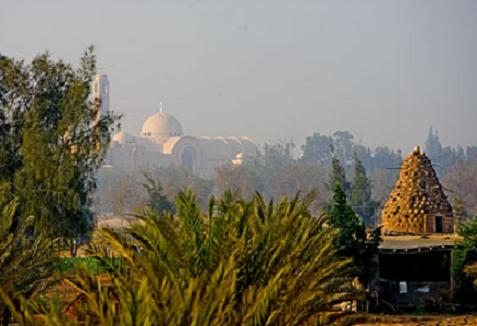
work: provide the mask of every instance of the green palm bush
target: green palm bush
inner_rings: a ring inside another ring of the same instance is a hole
[[[9,307],[7,303],[14,304],[18,304],[23,298],[35,298],[44,290],[52,279],[57,257],[55,247],[57,241],[53,240],[37,229],[33,230],[34,221],[34,217],[29,217],[17,219],[18,201],[14,200],[2,205],[0,219],[0,320],[2,320],[2,324],[7,324],[11,314],[17,308]]]
[[[139,217],[140,221],[126,230],[103,229],[98,232],[90,251],[104,265],[109,267],[107,273],[96,274],[81,267],[76,275],[68,279],[69,284],[75,288],[80,297],[75,306],[75,318],[70,319],[50,305],[37,315],[37,320],[50,325],[59,325],[79,323],[90,325],[280,325],[327,324],[343,316],[334,307],[341,302],[353,299],[345,269],[349,261],[336,257],[332,242],[336,234],[335,229],[327,226],[325,218],[311,216],[308,209],[310,198],[301,201],[298,196],[291,200],[284,199],[276,205],[272,202],[266,203],[259,194],[250,201],[244,201],[228,191],[219,199],[211,198],[207,212],[201,212],[193,192],[179,193],[176,206],[177,214],[146,212]],[[114,263],[110,256],[121,257],[121,266]],[[39,309],[38,304],[31,309]]]

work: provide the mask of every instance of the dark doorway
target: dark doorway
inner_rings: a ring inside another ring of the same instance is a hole
[[[442,233],[443,231],[442,216],[435,216],[435,232],[438,233]]]
[[[192,172],[195,172],[197,156],[196,151],[193,147],[187,146],[189,147],[184,148],[184,149],[181,155],[181,165],[185,168]]]

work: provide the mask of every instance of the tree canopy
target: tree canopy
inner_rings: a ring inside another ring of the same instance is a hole
[[[48,54],[39,55],[29,64],[6,57],[0,57],[0,205],[15,199],[19,204],[15,218],[17,223],[24,216],[35,216],[35,221],[46,225],[52,236],[60,236],[78,240],[86,235],[91,226],[93,217],[90,207],[90,193],[95,187],[95,174],[102,161],[110,138],[110,130],[119,117],[111,113],[98,116],[99,102],[91,98],[91,83],[95,73],[96,59],[92,48],[89,48],[82,57],[78,69],[60,60],[54,62]]]
[[[377,249],[381,239],[379,229],[373,230],[368,238],[365,224],[356,214],[347,202],[346,195],[339,183],[335,184],[331,206],[329,213],[329,223],[340,231],[334,241],[334,245],[337,251],[340,256],[352,258],[352,273],[366,284],[372,279],[376,266],[376,261]]]

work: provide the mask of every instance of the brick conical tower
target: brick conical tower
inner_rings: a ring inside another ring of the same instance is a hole
[[[453,217],[452,208],[448,201],[429,158],[417,146],[414,151],[404,159],[399,178],[394,187],[383,209],[381,218],[382,222],[382,229],[384,234],[401,233],[410,233],[414,234],[425,233],[453,233]]]

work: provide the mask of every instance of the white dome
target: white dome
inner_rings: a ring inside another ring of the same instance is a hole
[[[168,139],[172,137],[182,136],[183,134],[181,125],[178,120],[171,115],[162,112],[158,112],[147,118],[143,125],[141,133],[141,137],[147,138],[152,141],[156,143],[163,143]]]

